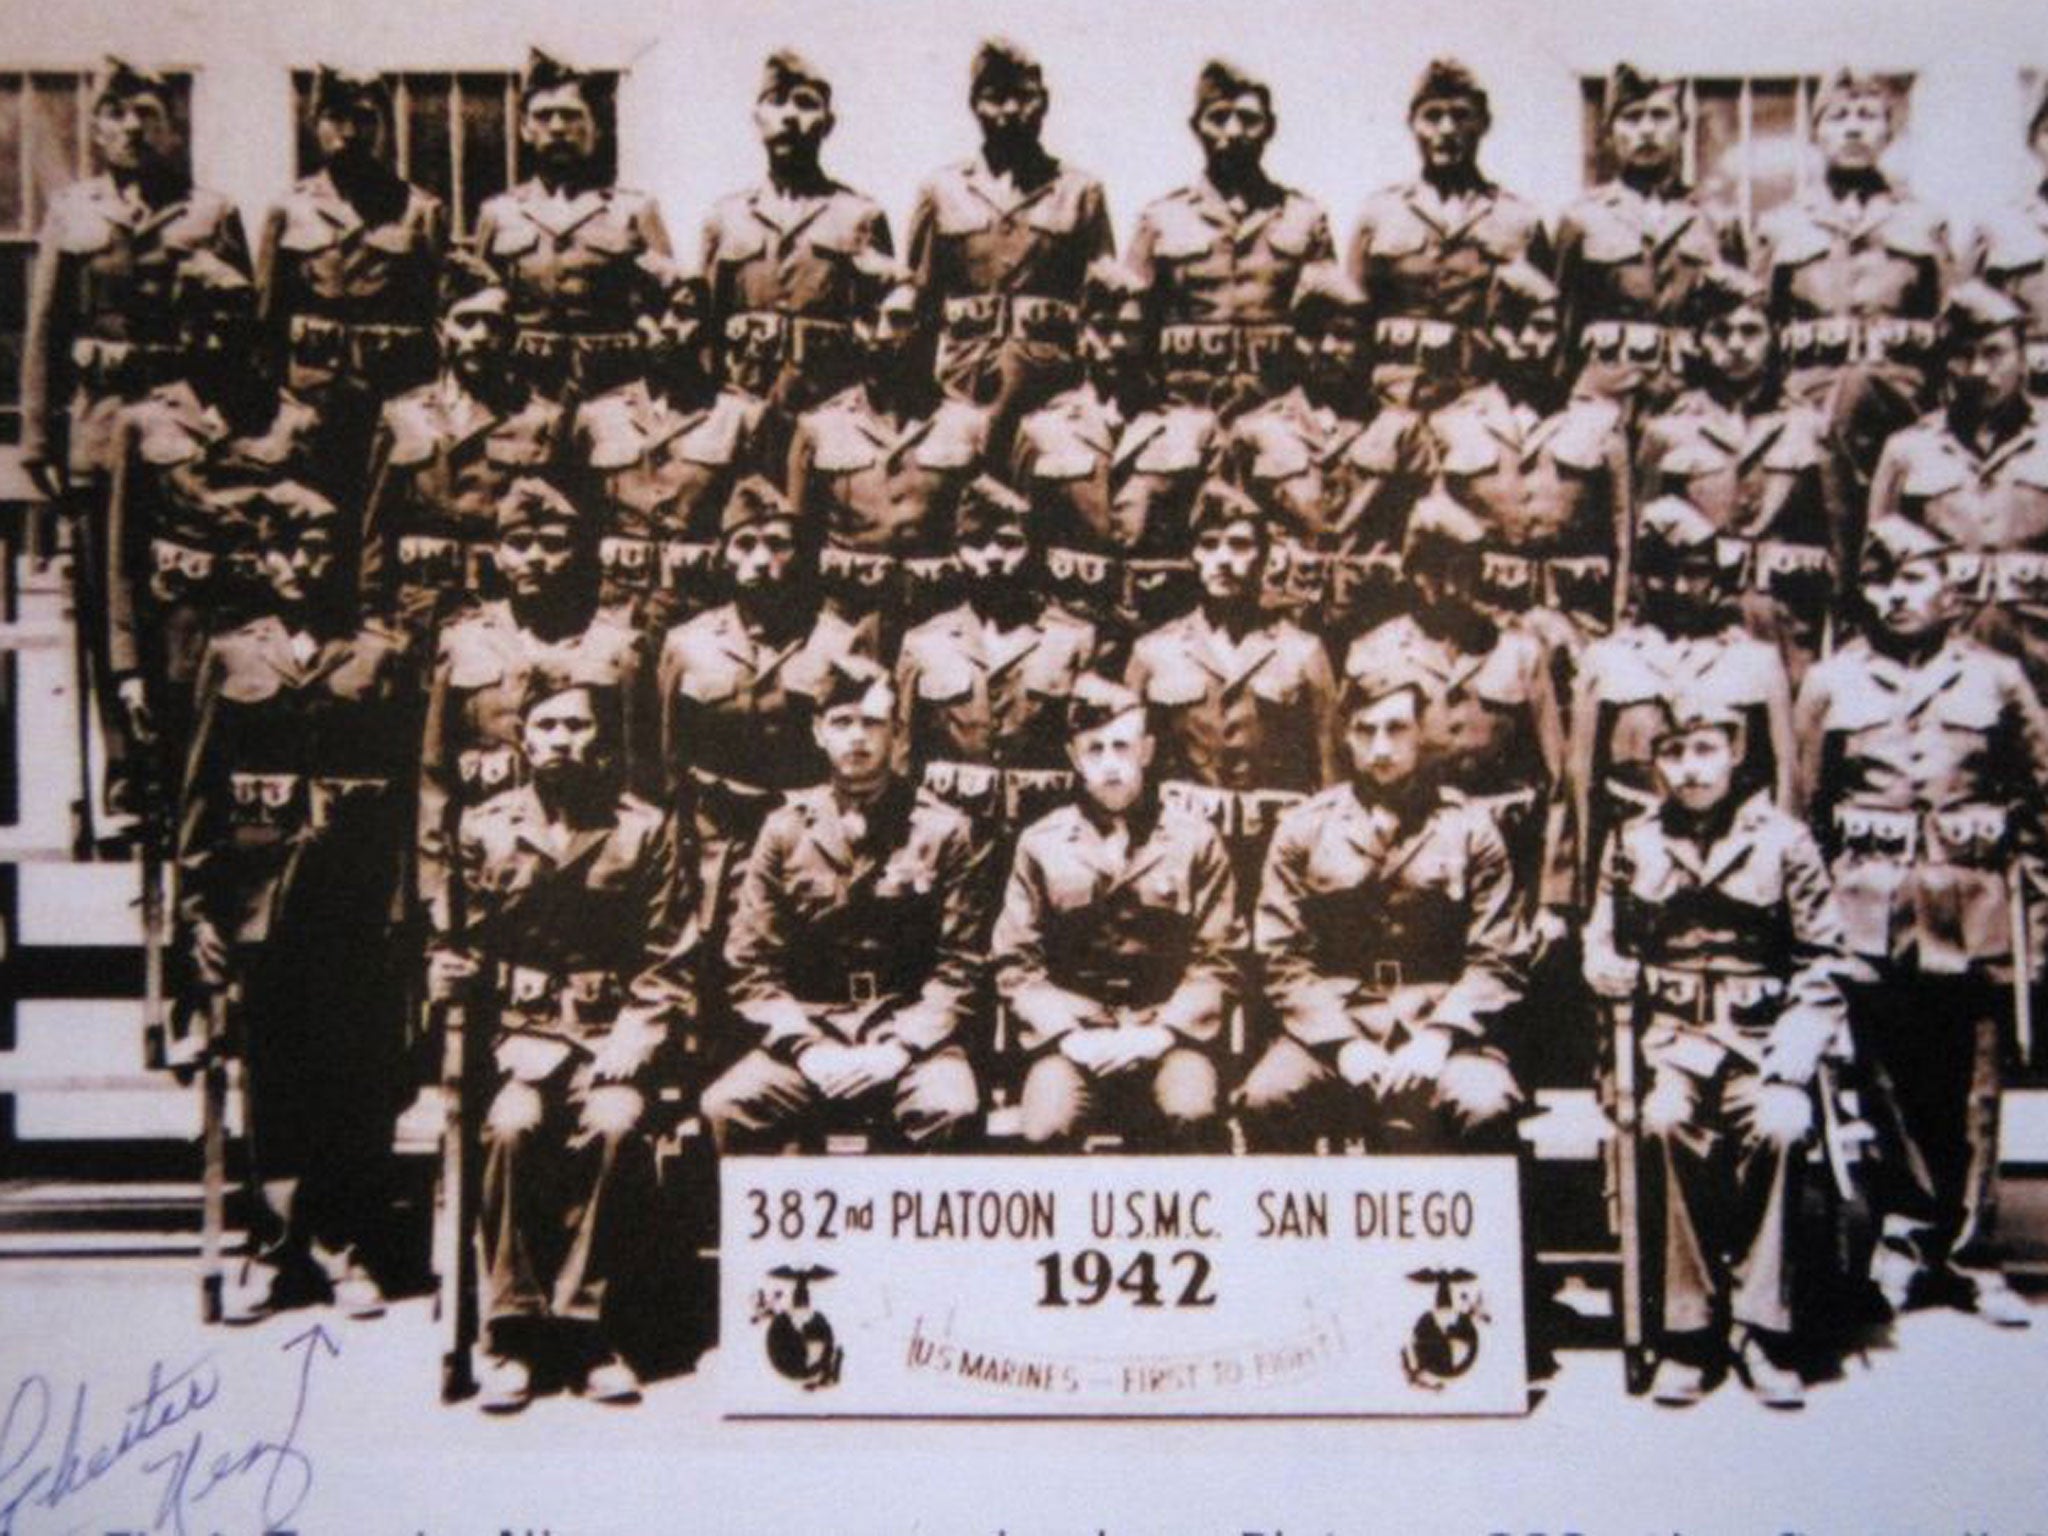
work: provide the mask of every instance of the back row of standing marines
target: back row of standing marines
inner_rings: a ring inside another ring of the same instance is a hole
[[[1986,1059],[2026,924],[2011,920],[2048,759],[2036,696],[2048,657],[2048,454],[2026,386],[2048,340],[2048,201],[2036,199],[1954,249],[1943,219],[1881,170],[1897,104],[1884,82],[1845,73],[1814,101],[1825,176],[1759,224],[1754,252],[1682,182],[1683,88],[1618,68],[1604,106],[1616,176],[1546,224],[1478,169],[1488,98],[1461,66],[1432,64],[1410,103],[1423,175],[1370,198],[1344,263],[1323,210],[1261,169],[1276,117],[1265,86],[1222,64],[1197,82],[1203,177],[1146,208],[1119,263],[1101,184],[1042,149],[1043,75],[1019,48],[988,44],[970,73],[984,151],[926,184],[900,265],[880,207],[823,172],[831,85],[794,54],[769,60],[757,101],[769,179],[712,209],[695,269],[676,263],[652,199],[598,180],[605,81],[537,56],[520,93],[531,178],[485,204],[467,251],[448,252],[445,210],[386,167],[391,101],[381,81],[321,72],[311,107],[324,164],[268,216],[252,267],[233,206],[179,174],[162,82],[115,67],[94,103],[101,174],[55,199],[31,286],[23,459],[64,511],[118,796],[154,815],[176,798],[182,909],[202,983],[244,968],[253,1011],[308,1021],[390,970],[392,923],[433,931],[432,989],[490,988],[500,1009],[602,1014],[606,1044],[568,1087],[586,1130],[638,1121],[602,1094],[647,1072],[669,1015],[761,1032],[703,1100],[723,1145],[779,1136],[819,1100],[895,1095],[893,1118],[914,1141],[955,1131],[979,1097],[960,1034],[986,953],[1031,1066],[1019,1089],[1026,1135],[1056,1143],[1102,1117],[1102,1084],[1135,1082],[1185,1145],[1211,1145],[1220,1098],[1213,1043],[1240,992],[1270,1012],[1238,1100],[1256,1142],[1298,1140],[1297,1101],[1339,1078],[1372,1092],[1378,1125],[1484,1145],[1508,1125],[1518,1091],[1486,1022],[1530,1005],[1583,923],[1595,989],[1691,988],[1661,1082],[1807,1081],[1833,1004],[1787,1005],[1786,953],[1863,958],[1870,1016],[1905,1021],[1885,1060],[1918,1083],[1976,1062],[1969,1088],[1900,1098],[1933,1189],[1899,1201],[1900,1296],[1942,1267],[1980,1208]],[[1656,760],[1701,735],[1739,746],[1720,790],[1731,816],[1687,857],[1637,846],[1683,773]],[[279,1166],[335,1162],[312,1105],[339,1031],[271,1029]],[[560,1113],[560,1054],[506,1073],[491,1124],[502,1147]],[[591,751],[576,696],[637,811],[596,814],[542,771]],[[510,1310],[594,1309],[589,1283],[505,1272],[493,1292]],[[1803,1045],[1755,1058],[1727,1045],[1746,1020],[1806,1019]],[[906,941],[899,901],[939,891],[927,945]],[[1774,802],[1806,812],[1835,870],[1829,883]],[[1735,891],[1761,851],[1798,876]],[[1615,982],[1617,891],[1634,972]],[[1695,1091],[1667,1132],[1712,1118]],[[2019,1317],[1988,1278],[1970,1299]],[[495,1198],[517,1207],[507,1151]]]

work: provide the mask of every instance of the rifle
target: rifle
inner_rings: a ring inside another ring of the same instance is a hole
[[[2021,1068],[2031,1067],[2033,1061],[2032,976],[2031,938],[2026,911],[2026,872],[2022,861],[2014,858],[2008,871],[2008,905],[2013,976],[2012,980],[2016,1052]]]
[[[1607,1004],[1612,1052],[1610,1115],[1613,1129],[1608,1142],[1610,1182],[1610,1224],[1618,1239],[1620,1264],[1619,1307],[1627,1391],[1638,1394],[1646,1386],[1649,1361],[1645,1335],[1643,1239],[1640,1191],[1638,1094],[1636,1076],[1637,1026],[1636,1001]]]
[[[429,1031],[438,1025],[441,1042],[439,1084],[442,1103],[441,1166],[435,1194],[432,1261],[436,1280],[435,1316],[443,1332],[441,1399],[445,1404],[462,1400],[476,1391],[473,1353],[480,1334],[477,1269],[474,1236],[480,1188],[479,1171],[472,1156],[474,1080],[478,1068],[469,1047],[470,1011],[467,998],[426,1003]],[[454,921],[449,939],[454,946],[466,948],[471,940],[459,872],[451,868],[449,897]]]
[[[165,954],[167,919],[175,898],[168,886],[169,867],[165,855],[170,829],[164,816],[161,786],[154,773],[143,777],[145,787],[139,851],[140,911],[144,957],[144,1063],[155,1070],[167,1066],[170,1054]]]
[[[225,986],[210,993],[203,1027],[205,1035],[198,1068],[201,1092],[202,1161],[201,1292],[203,1322],[218,1323],[223,1318],[227,1181],[225,1116],[227,1107],[229,1033],[233,1019],[231,990]]]

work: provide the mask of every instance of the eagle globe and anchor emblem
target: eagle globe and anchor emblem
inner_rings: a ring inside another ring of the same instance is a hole
[[[1425,1390],[1440,1391],[1452,1380],[1469,1372],[1480,1355],[1482,1325],[1491,1322],[1474,1272],[1461,1268],[1422,1268],[1407,1275],[1412,1282],[1435,1287],[1430,1307],[1417,1317],[1401,1355],[1403,1370],[1410,1383]]]
[[[812,1392],[838,1383],[845,1350],[836,1341],[830,1321],[812,1304],[811,1287],[836,1275],[832,1269],[815,1265],[798,1266],[780,1265],[768,1271],[766,1282],[755,1294],[751,1321],[767,1324],[764,1340],[766,1357],[776,1372]]]

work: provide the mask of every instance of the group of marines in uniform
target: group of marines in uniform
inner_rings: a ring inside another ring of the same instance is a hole
[[[656,201],[603,178],[609,80],[535,54],[518,97],[527,179],[488,201],[458,247],[442,202],[389,169],[392,99],[382,79],[321,70],[309,103],[321,164],[267,214],[252,258],[234,206],[186,177],[163,80],[111,64],[91,109],[101,172],[54,197],[34,269],[24,372],[24,462],[68,526],[81,639],[107,747],[92,816],[160,842],[174,873],[178,994],[236,998],[255,1212],[230,1318],[321,1299],[374,1316],[391,1205],[391,1125],[418,1082],[408,1017],[460,1018],[487,1057],[479,1243],[487,1407],[524,1404],[540,1339],[578,1339],[589,1396],[628,1401],[640,1382],[612,1342],[607,1289],[648,1235],[656,1109],[679,1096],[722,1153],[813,1147],[849,1134],[892,1149],[981,1146],[995,1125],[1029,1149],[1514,1151],[1527,1101],[1516,1067],[1618,1008],[1640,1023],[1642,1133],[1657,1173],[1654,1396],[1692,1402],[1729,1367],[1769,1404],[1798,1405],[1789,1239],[1830,1067],[1853,1072],[1878,1138],[1874,1281],[1895,1309],[1946,1302],[2014,1327],[2029,1313],[1999,1273],[1992,1220],[2000,1074],[2027,1013],[2048,753],[2048,431],[2048,197],[2036,196],[1966,240],[1882,168],[1899,105],[1885,81],[1844,71],[1813,99],[1822,173],[1745,238],[1682,179],[1686,90],[1620,66],[1603,103],[1612,175],[1551,222],[1480,169],[1488,93],[1459,63],[1430,64],[1409,103],[1421,173],[1372,195],[1343,254],[1322,207],[1262,168],[1277,118],[1267,86],[1220,62],[1201,71],[1191,116],[1202,174],[1144,209],[1120,259],[1103,185],[1043,147],[1048,87],[1028,52],[990,42],[968,77],[983,149],[922,186],[900,260],[884,211],[825,171],[832,85],[793,52],[769,59],[754,107],[768,174],[712,207],[695,260],[677,258]]]

